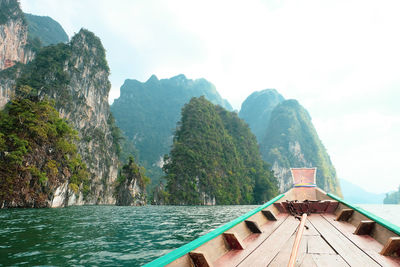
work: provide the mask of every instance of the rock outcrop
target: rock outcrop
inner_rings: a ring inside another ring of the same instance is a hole
[[[320,140],[311,120],[309,113],[295,100],[286,100],[275,107],[271,115],[267,130],[261,145],[261,152],[265,160],[272,164],[272,169],[275,175],[278,179],[280,192],[284,192],[292,187],[292,181],[290,168],[303,167],[317,167],[317,173],[316,180],[317,186],[326,191],[341,195],[340,184],[337,177],[335,169],[325,148]]]
[[[56,101],[55,105],[61,116],[69,121],[79,134],[78,151],[82,156],[83,161],[87,164],[88,169],[91,174],[91,189],[86,204],[115,204],[112,185],[117,177],[118,167],[118,158],[112,133],[111,116],[108,101],[108,95],[111,85],[108,79],[109,69],[105,57],[105,51],[98,37],[86,30],[80,30],[65,48],[68,52],[65,59],[62,63],[63,69],[62,83],[59,87],[55,86],[62,79],[50,72],[44,75],[42,89],[38,90],[38,94],[41,98],[49,96]],[[79,203],[79,197],[74,201],[68,200],[70,205]],[[61,190],[61,194],[68,194]],[[62,184],[59,188],[65,188]]]
[[[336,175],[335,169],[324,146],[319,138],[308,113],[296,100],[286,100],[274,89],[269,89],[251,94],[243,103],[239,116],[245,120],[257,137],[264,160],[270,163],[279,184],[279,189],[282,193],[292,187],[292,181],[290,168],[295,167],[317,167],[317,185],[327,191],[341,195],[340,185]]]
[[[21,63],[25,64],[33,59],[35,54],[28,40],[28,26],[17,0],[1,0],[0,3],[0,71],[12,67],[17,63]],[[0,78],[0,111],[12,96],[15,84],[15,76],[2,76]],[[13,74],[18,74],[19,70],[13,72]]]
[[[145,187],[146,179],[144,175],[134,161],[133,157],[130,157],[127,164],[123,166],[116,183],[116,198],[117,200],[116,205],[123,206],[138,206],[146,204],[146,198]]]
[[[37,54],[34,60],[25,66],[16,82],[16,96],[21,95],[19,88],[23,85],[27,85],[33,88],[31,93],[41,99],[49,98],[54,100],[55,106],[61,117],[67,120],[78,132],[80,140],[76,142],[78,151],[90,174],[89,181],[89,192],[83,200],[81,193],[77,194],[69,186],[70,180],[60,184],[54,189],[54,198],[50,206],[54,207],[61,206],[84,204],[112,204],[116,202],[113,185],[117,177],[119,160],[117,155],[118,145],[114,122],[110,110],[108,102],[108,94],[111,86],[108,79],[109,69],[105,57],[105,51],[99,38],[89,31],[83,29],[72,38],[70,43],[44,47]]]

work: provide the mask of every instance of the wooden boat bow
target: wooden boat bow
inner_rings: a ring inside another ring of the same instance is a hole
[[[334,195],[325,192],[315,186],[315,167],[313,172],[308,168],[292,169],[294,187],[285,193],[278,196],[257,208],[173,251],[145,265],[150,266],[243,266],[288,266],[294,245],[297,253],[291,266],[400,266],[400,227],[393,224],[345,201]],[[302,221],[304,227],[299,227],[299,221],[290,213],[307,214]],[[301,173],[302,182],[295,179],[297,173]],[[297,227],[303,229],[303,234],[296,233]],[[314,178],[311,182],[306,179],[312,173]]]

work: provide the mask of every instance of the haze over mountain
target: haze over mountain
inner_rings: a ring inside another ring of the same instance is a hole
[[[312,123],[309,113],[295,100],[284,100],[282,96],[275,90],[264,90],[252,94],[244,101],[240,114],[246,121],[250,125],[251,129],[256,129],[258,135],[261,140],[260,145],[261,152],[265,161],[270,163],[276,177],[278,178],[279,188],[282,193],[292,187],[292,181],[290,168],[303,167],[317,167],[317,176],[316,178],[317,186],[324,190],[341,195],[340,186],[337,178],[335,169]]]
[[[204,79],[193,80],[186,78],[183,74],[167,79],[158,79],[154,74],[144,83],[134,80],[127,79],[121,88],[121,93],[119,98],[115,100],[111,107],[111,110],[115,117],[117,125],[120,127],[129,140],[131,140],[138,151],[140,163],[148,170],[148,174],[152,180],[153,184],[158,184],[159,179],[163,175],[161,169],[163,163],[162,159],[165,154],[169,153],[175,128],[180,116],[181,109],[192,97],[196,97],[204,95],[208,100],[229,110],[233,110],[228,102],[221,98],[214,85]]]
[[[58,22],[47,16],[39,16],[31,14],[25,13],[24,14],[28,24],[28,35],[30,39],[38,38],[43,46],[46,46],[51,44],[64,43],[68,42],[69,40],[68,36],[62,27]]]
[[[384,193],[378,194],[369,192],[357,185],[344,179],[339,179],[343,195],[343,198],[351,203],[360,204],[382,204],[386,194]]]
[[[239,117],[245,120],[249,125],[252,131],[255,135],[259,143],[263,142],[263,137],[265,136],[270,118],[272,112],[275,107],[284,100],[283,96],[278,93],[275,89],[265,89],[267,90],[257,91],[248,96],[242,104],[241,109],[239,113]]]

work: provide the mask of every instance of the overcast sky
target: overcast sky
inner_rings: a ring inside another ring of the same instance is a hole
[[[184,0],[180,1],[84,0],[21,0],[23,12],[49,16],[58,21],[70,37],[82,27],[89,29],[101,38],[107,52],[107,57],[111,70],[112,89],[110,93],[110,101],[119,96],[119,88],[126,78],[145,81],[154,73],[160,78],[168,78],[181,73],[192,79],[204,77],[215,85],[219,93],[238,110],[247,96],[252,92],[275,87],[286,99],[295,98],[309,111],[319,135],[328,152],[340,178],[346,179],[372,192],[384,192],[397,189],[400,184],[400,174],[395,168],[399,166],[400,136],[400,24],[400,1],[320,1],[194,1]]]

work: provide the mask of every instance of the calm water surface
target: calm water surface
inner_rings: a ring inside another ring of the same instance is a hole
[[[97,265],[106,266],[140,266],[180,246],[257,207],[258,206],[216,206],[212,207],[196,206],[155,206],[133,207],[101,206],[83,206],[55,209],[22,209],[0,210],[0,266],[18,265],[89,266]]]

